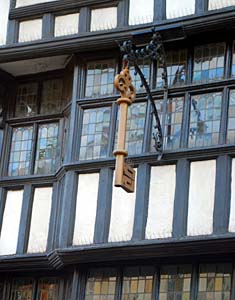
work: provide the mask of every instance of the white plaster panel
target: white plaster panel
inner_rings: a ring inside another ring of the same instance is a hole
[[[234,6],[235,4],[235,0],[209,0],[209,10],[211,10],[220,9],[225,7]]]
[[[113,180],[112,206],[111,211],[111,218],[109,232],[109,242],[113,242],[126,241],[131,240],[133,231],[134,220],[135,210],[136,192],[133,193],[128,193],[121,188],[114,186],[114,178]],[[137,171],[136,173],[136,181],[137,179]],[[134,190],[136,191],[136,185]]]
[[[153,22],[154,10],[154,0],[130,0],[129,19],[129,25],[141,24]]]
[[[14,191],[8,191],[7,194],[6,201],[3,218],[3,222],[1,231],[0,242],[0,255],[7,255],[14,254],[16,253],[18,238],[19,229],[21,212],[22,208],[23,194],[23,190],[18,190]]]
[[[232,171],[231,188],[231,195],[230,212],[229,228],[229,232],[235,232],[235,159],[233,159],[232,162]]]
[[[7,31],[8,23],[8,19],[10,4],[10,0],[0,0],[0,46],[6,44]]]
[[[157,166],[151,168],[150,187],[149,198],[148,215],[146,229],[146,239],[165,238],[172,236],[174,201],[175,189],[176,173],[176,169],[175,165],[169,165],[165,166]]]
[[[97,204],[98,193],[99,181],[99,173],[94,173],[92,174],[83,174],[79,175],[78,184],[76,211],[75,223],[73,239],[73,244],[76,245],[91,244],[93,243],[95,227],[96,216]]]
[[[191,162],[190,175],[189,200],[188,207],[188,219],[187,234],[191,236],[200,235],[211,234],[213,230],[213,222],[214,200],[215,192],[216,160],[209,160],[207,161]]]
[[[175,18],[184,16],[189,15],[191,15],[195,13],[195,0],[166,0],[166,11],[167,19]]]
[[[51,209],[52,195],[52,187],[45,187],[41,188],[36,188],[34,192],[33,206],[31,218],[30,232],[29,237],[28,249],[28,253],[37,253],[46,251],[48,235],[50,218]]]
[[[57,1],[55,0],[17,0],[16,3],[16,7],[19,7],[31,5],[42,3]]]

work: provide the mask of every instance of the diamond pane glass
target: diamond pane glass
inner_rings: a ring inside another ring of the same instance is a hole
[[[188,145],[190,148],[195,147],[203,147],[210,146],[218,144],[219,138],[220,123],[221,115],[222,97],[222,93],[212,93],[206,94],[192,96],[191,101],[190,125]]]
[[[183,116],[184,98],[182,97],[177,97],[173,98],[169,98],[167,101],[167,109],[165,117],[164,140],[164,149],[167,150],[174,150],[179,148],[180,146],[181,135],[182,121]],[[158,100],[157,104],[157,108],[161,122],[162,122],[163,106],[163,102]],[[156,151],[154,147],[154,141],[155,140],[151,139],[151,152],[152,152]],[[153,124],[152,135],[154,131],[154,127],[156,124],[155,118],[153,116]]]
[[[209,0],[209,10],[221,9],[222,8],[231,6],[235,6],[235,0]]]
[[[10,157],[8,169],[8,174],[9,176],[13,176],[28,175],[30,172],[30,163],[32,152],[33,127],[31,126],[29,127],[25,127],[13,128],[13,132],[11,144]]]
[[[62,108],[62,96],[63,80],[61,79],[55,79],[53,80],[48,80],[43,82],[42,94],[41,101],[40,113],[43,114],[51,114],[60,112]]]
[[[55,17],[55,24],[54,33],[55,37],[62,36],[77,34],[78,32],[79,17],[79,13],[75,13],[73,14],[69,14]]]
[[[56,279],[40,279],[38,285],[38,289],[37,296],[36,300],[56,300],[58,299],[59,289],[59,281]]]
[[[13,282],[12,287],[10,300],[33,300],[33,280],[29,279],[15,279]]]
[[[37,19],[33,20],[23,21],[19,23],[19,33],[18,42],[28,42],[36,40],[40,40],[42,37],[42,19]]]
[[[87,67],[86,84],[86,88],[85,97],[89,98],[90,97],[96,97],[108,95],[112,95],[114,92],[114,86],[113,81],[114,83],[115,69],[115,65],[114,61],[107,61],[105,62],[99,62],[89,63]]]
[[[112,29],[117,27],[117,7],[110,7],[108,8],[92,9],[91,12],[91,20],[90,31],[95,31]]]
[[[151,300],[152,298],[153,280],[153,275],[154,271],[152,267],[129,267],[124,270],[123,284],[122,293],[122,300],[136,299],[147,300]]]
[[[132,155],[139,154],[142,152],[142,147],[144,135],[145,122],[146,114],[146,110],[147,106],[146,103],[134,103],[128,107],[128,113],[126,131],[126,150],[128,151],[128,155]],[[117,137],[119,121],[120,114],[118,112],[118,121],[116,127],[116,136],[114,149],[118,148],[117,147]]]
[[[188,15],[191,15],[195,13],[195,0],[166,0],[166,4],[167,8],[166,9],[167,19],[176,18]]]
[[[129,14],[129,25],[133,25],[140,24],[149,23],[153,22],[154,8],[154,0],[130,0],[129,3],[130,3]]]
[[[187,61],[187,51],[184,49],[177,51],[171,51],[167,52],[167,59],[166,63],[167,65],[167,69],[168,85],[171,87],[179,86],[184,85],[186,81]],[[157,88],[163,88],[164,84],[164,82],[162,78],[162,75],[164,70],[162,66],[162,64],[158,64],[157,71]]]
[[[233,44],[233,50],[232,65],[232,77],[235,77],[235,41]]]
[[[198,294],[198,299],[201,300],[205,299],[218,300],[230,300],[231,286],[232,266],[229,264],[219,264],[211,265],[208,264],[204,265],[200,265],[199,281]]]
[[[36,83],[31,83],[29,84],[25,84],[19,85],[17,92],[16,106],[15,111],[15,116],[17,117],[21,117],[32,116],[36,114],[37,114],[37,104],[38,84]]]
[[[219,80],[224,77],[224,72],[225,50],[225,43],[217,43],[215,44],[211,44],[199,46],[195,47],[194,52],[194,57],[193,80],[194,83],[200,83],[211,82]]]
[[[39,126],[37,144],[36,155],[34,174],[49,174],[55,172],[57,165],[57,161],[58,161],[57,157],[58,143],[58,123],[51,123],[49,124],[44,124]]]
[[[104,107],[102,108],[90,109],[84,110],[82,132],[81,136],[80,153],[79,157],[81,161],[82,160],[94,159],[103,158],[107,157],[108,153],[108,144],[109,140],[111,108],[109,107]]]
[[[175,300],[190,300],[190,296],[191,274],[191,266],[183,265],[181,266],[166,266],[162,267],[161,271],[160,284],[159,300],[166,300],[170,299]]]
[[[227,143],[230,144],[234,144],[235,142],[235,90],[230,90],[229,106],[228,117],[227,137]]]
[[[117,277],[116,276],[117,273],[115,269],[94,269],[89,271],[86,286],[85,296],[85,300],[114,300],[115,298],[116,284]]]
[[[145,88],[142,85],[141,80],[139,74],[136,74],[133,66],[130,66],[129,68],[131,77],[132,79],[132,84],[133,84],[135,88],[137,93],[140,92],[145,92]],[[140,61],[138,61],[138,64],[148,83],[150,83],[150,62],[148,59],[144,59]]]

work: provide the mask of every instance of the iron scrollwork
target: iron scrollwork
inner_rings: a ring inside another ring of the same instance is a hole
[[[152,40],[146,46],[141,48],[137,48],[130,40],[124,41],[122,45],[120,45],[120,50],[123,55],[123,61],[124,65],[133,65],[135,70],[135,74],[139,74],[141,81],[143,87],[145,88],[147,96],[147,101],[150,101],[152,109],[152,114],[154,115],[156,124],[155,126],[156,132],[153,132],[154,146],[156,150],[158,155],[158,159],[161,159],[162,155],[163,147],[163,134],[161,126],[160,120],[156,106],[148,83],[141,69],[138,64],[138,60],[146,58],[159,62],[163,67],[163,71],[162,75],[164,86],[163,84],[164,92],[164,99],[167,99],[168,82],[167,77],[166,57],[161,35],[153,29],[153,33]]]

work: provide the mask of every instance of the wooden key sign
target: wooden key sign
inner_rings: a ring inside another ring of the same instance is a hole
[[[120,117],[118,131],[117,149],[113,153],[116,158],[115,175],[115,186],[122,187],[125,191],[130,193],[134,192],[135,184],[135,171],[129,164],[125,162],[125,157],[127,157],[128,153],[125,149],[126,137],[126,126],[127,122],[128,106],[132,104],[135,99],[136,95],[135,89],[132,83],[132,81],[128,67],[125,67],[120,74],[116,75],[114,83],[115,86],[122,96],[116,101],[120,108]]]

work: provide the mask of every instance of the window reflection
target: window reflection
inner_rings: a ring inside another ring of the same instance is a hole
[[[36,300],[56,300],[58,299],[59,285],[59,281],[56,279],[40,279],[38,283],[38,289],[37,296]]]
[[[234,144],[235,142],[235,90],[230,90],[229,104],[228,117],[227,137],[227,143],[230,144]]]
[[[183,116],[184,98],[182,97],[177,97],[173,98],[170,98],[167,100],[166,111],[164,126],[164,144],[163,146],[165,150],[174,150],[179,148],[180,146],[181,136],[181,132]],[[156,101],[157,105],[157,108],[159,115],[161,123],[162,123],[163,112],[164,106],[163,101]],[[154,147],[154,141],[151,136],[151,149],[150,147],[151,152],[152,152],[156,151]],[[154,127],[156,124],[155,118],[153,116],[152,136],[155,131]]]
[[[230,6],[234,6],[235,4],[235,0],[209,0],[209,10],[213,10],[222,8]]]
[[[104,107],[102,108],[90,109],[84,110],[82,132],[81,137],[80,152],[79,159],[82,160],[95,159],[107,157],[108,153],[108,145],[109,139],[110,127],[111,107]]]
[[[19,85],[17,93],[16,105],[15,112],[15,116],[17,117],[32,116],[36,114],[37,114],[37,102],[38,88],[38,84],[36,83],[28,83],[30,84],[25,84]]]
[[[219,264],[211,265],[208,264],[204,265],[200,265],[199,281],[198,294],[198,300],[209,299],[215,299],[228,300],[230,299],[231,287],[232,266],[229,264]]]
[[[142,85],[142,83],[139,74],[135,73],[134,65],[129,67],[131,77],[132,79],[132,84],[133,84],[135,88],[137,93],[140,92],[145,92],[145,88]],[[138,60],[138,64],[140,68],[148,83],[150,84],[150,63],[149,59]]]
[[[160,284],[159,299],[160,300],[172,299],[173,300],[189,300],[190,298],[191,273],[191,266],[186,265],[182,265],[180,266],[165,266],[161,268]]]
[[[13,282],[12,287],[10,300],[32,300],[33,298],[33,280],[29,279],[15,279]]]
[[[176,18],[188,15],[191,15],[195,13],[195,0],[166,0],[167,9],[166,7],[166,9],[167,19]]]
[[[128,113],[126,131],[126,148],[128,152],[128,155],[133,155],[142,153],[142,149],[144,134],[145,125],[146,111],[147,106],[146,103],[134,103],[128,107]],[[117,136],[119,120],[120,116],[118,112],[118,120],[116,126],[116,136],[114,149],[116,149],[117,145]]]
[[[232,77],[235,77],[235,41],[233,44],[233,49],[232,64]]]
[[[224,71],[225,49],[225,43],[218,43],[216,44],[211,44],[199,46],[195,47],[194,52],[194,61],[193,78],[193,82],[196,83],[210,82],[222,79],[224,76]]]
[[[37,148],[36,153],[35,168],[34,173],[37,174],[49,174],[55,172],[57,165],[58,159],[57,155],[58,139],[58,123],[49,123],[51,124],[47,124],[41,125],[39,127],[38,133]]]
[[[25,127],[13,128],[12,140],[11,144],[10,157],[8,169],[8,175],[11,176],[15,176],[26,175],[30,174],[30,163],[32,152],[33,127],[31,126],[29,127]]]
[[[131,267],[124,269],[123,283],[122,294],[122,300],[136,299],[147,300],[151,300],[152,298],[153,280],[154,269],[153,267],[149,267],[145,266],[147,267]]]
[[[171,87],[184,85],[186,82],[186,76],[187,56],[187,51],[184,49],[176,51],[171,51],[167,52],[167,59],[166,61],[167,67],[168,85]],[[164,82],[162,76],[164,70],[161,63],[159,63],[157,69],[157,88],[163,88],[164,84]]]
[[[133,25],[147,23],[153,22],[154,8],[154,0],[130,0],[129,3],[129,25]]]
[[[115,73],[115,65],[114,61],[108,61],[104,62],[97,62],[89,63],[87,67],[86,84],[86,88],[85,97],[96,97],[108,95],[112,95],[114,92],[114,84],[113,84]]]
[[[117,275],[117,271],[114,269],[91,269],[88,274],[87,283],[86,282],[85,300],[114,300],[115,298],[116,285]]]
[[[51,80],[43,81],[42,92],[40,107],[40,113],[43,114],[49,114],[58,113],[61,111],[62,107],[62,98],[63,80],[61,79],[55,79]]]
[[[190,127],[188,145],[190,148],[195,147],[201,147],[210,146],[218,144],[219,139],[220,121],[221,117],[222,93],[213,93],[209,94],[196,95],[191,97]]]

